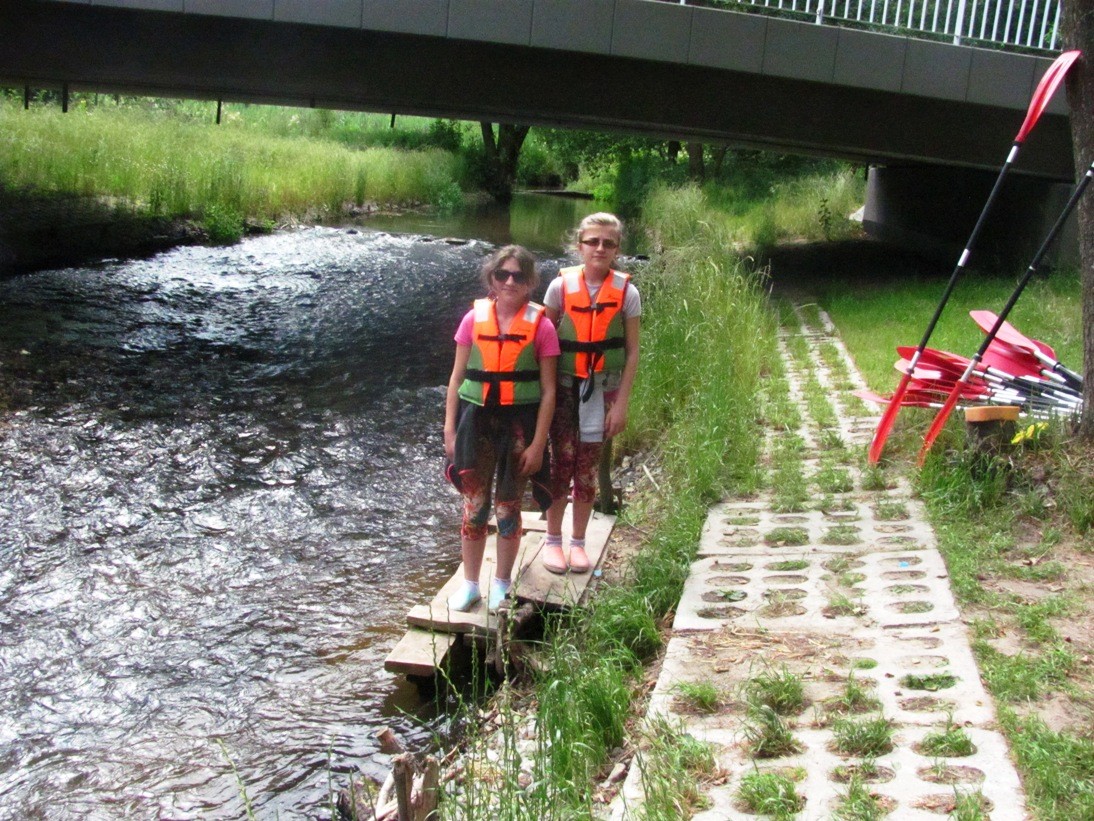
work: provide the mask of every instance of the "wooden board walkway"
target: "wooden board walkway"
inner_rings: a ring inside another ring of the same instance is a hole
[[[443,665],[449,652],[460,640],[462,633],[491,639],[497,632],[497,616],[487,612],[486,595],[493,577],[496,560],[496,536],[492,533],[487,540],[480,577],[483,600],[466,613],[451,611],[446,602],[463,580],[463,563],[430,602],[413,606],[407,616],[409,629],[385,660],[385,668],[390,671],[409,675],[430,676]],[[545,534],[545,522],[537,512],[523,515],[524,528],[511,596],[518,603],[529,602],[538,607],[561,608],[572,607],[581,602],[602,559],[615,522],[615,517],[594,512],[586,533],[586,548],[592,569],[586,573],[553,574],[538,561]],[[564,534],[570,532],[569,507],[563,527]]]

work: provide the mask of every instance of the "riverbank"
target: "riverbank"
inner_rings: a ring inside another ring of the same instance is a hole
[[[242,219],[225,240],[211,235],[208,220],[152,215],[123,201],[98,196],[13,190],[0,185],[0,278],[53,268],[91,266],[106,260],[144,258],[176,247],[230,244],[243,237],[265,234],[277,229],[304,224],[319,225],[334,223],[341,225],[365,224],[374,215],[406,215],[415,207],[382,206],[371,202],[348,206],[335,218],[314,213],[279,225],[254,219]]]
[[[106,258],[140,258],[175,247],[208,242],[208,235],[198,224],[186,219],[159,217],[142,214],[120,203],[112,204],[101,198],[88,196],[18,192],[0,186],[0,277],[57,267],[92,265]]]

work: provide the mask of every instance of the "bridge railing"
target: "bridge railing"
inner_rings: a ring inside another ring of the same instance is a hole
[[[932,39],[945,39],[954,43],[993,45],[1043,52],[1054,52],[1060,49],[1058,29],[1061,11],[1061,0],[678,0],[682,4],[702,5],[744,11],[754,9],[830,25],[850,24],[854,26],[912,36],[918,33]]]

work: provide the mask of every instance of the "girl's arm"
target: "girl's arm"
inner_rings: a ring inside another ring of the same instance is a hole
[[[622,432],[626,428],[630,395],[637,369],[639,357],[640,316],[635,316],[624,319],[624,347],[625,357],[619,389],[605,416],[605,438],[611,438]]]
[[[445,413],[444,432],[444,443],[446,456],[450,461],[454,459],[459,400],[458,390],[464,379],[467,365],[471,351],[470,346],[457,344],[454,364],[447,387]]]
[[[541,357],[539,362],[541,397],[537,417],[534,438],[520,455],[519,470],[521,475],[530,475],[536,473],[541,466],[556,402],[557,356]]]

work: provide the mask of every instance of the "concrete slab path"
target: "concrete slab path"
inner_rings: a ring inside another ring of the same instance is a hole
[[[751,501],[726,501],[711,510],[678,608],[665,658],[649,707],[648,720],[663,716],[711,745],[724,777],[705,791],[709,804],[696,819],[743,819],[764,817],[749,811],[738,796],[742,778],[759,770],[789,775],[805,802],[795,819],[837,819],[850,774],[858,773],[896,821],[943,818],[953,810],[958,793],[977,794],[985,816],[997,821],[1026,819],[1024,796],[1004,738],[996,727],[993,703],[981,683],[966,630],[950,590],[947,572],[923,509],[904,480],[886,481],[864,469],[864,453],[877,422],[876,409],[853,397],[851,391],[864,385],[825,313],[794,306],[799,326],[780,331],[780,348],[803,424],[796,434],[803,442],[810,497],[801,510],[780,512],[778,487]],[[754,759],[747,735],[749,682],[762,674],[798,675],[804,685],[805,707],[786,718],[801,751],[780,758]],[[839,752],[836,733],[842,723],[881,719],[892,723],[892,751],[866,758]],[[643,798],[642,761],[634,762],[611,811],[614,819],[640,818]],[[921,745],[926,736],[958,728],[973,742],[974,753],[958,757],[933,754]],[[713,682],[721,696],[717,710],[700,713],[684,697],[682,684]],[[833,406],[842,447],[816,424],[816,389],[807,397],[809,384],[819,384]],[[820,472],[844,471],[848,482],[838,493],[817,489]],[[847,708],[849,683],[873,700],[867,710]],[[770,435],[767,450],[777,447],[778,435]]]

